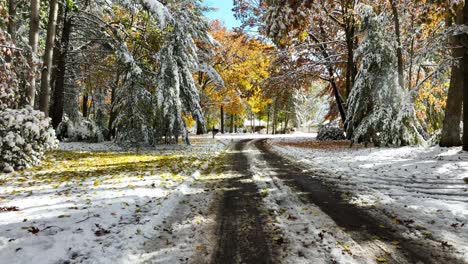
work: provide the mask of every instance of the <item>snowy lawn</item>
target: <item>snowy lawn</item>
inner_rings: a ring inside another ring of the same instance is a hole
[[[105,144],[83,144],[71,143],[61,144],[61,148],[69,151],[60,150],[49,153],[46,160],[39,166],[23,171],[0,175],[0,262],[11,263],[68,263],[72,262],[101,263],[135,263],[144,247],[145,242],[158,235],[156,226],[161,225],[177,204],[188,193],[194,192],[190,187],[200,174],[213,168],[216,162],[216,158],[225,147],[206,139],[201,139],[192,146],[167,147],[163,149],[146,150],[139,153],[118,151],[118,147]],[[115,152],[101,152],[110,148]]]
[[[468,154],[463,152],[458,148],[444,148],[434,147],[430,148],[414,147],[392,148],[364,148],[358,145],[351,148],[348,142],[320,142],[308,139],[271,139],[270,143],[275,151],[280,154],[304,165],[318,177],[329,183],[337,186],[348,194],[348,198],[354,203],[390,217],[394,225],[406,228],[407,235],[416,238],[429,238],[440,243],[441,248],[453,250],[463,258],[468,258]]]

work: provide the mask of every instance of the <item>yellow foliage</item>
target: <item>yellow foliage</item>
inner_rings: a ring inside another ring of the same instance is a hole
[[[182,117],[185,123],[189,128],[194,126],[196,123],[196,121],[191,114],[190,112],[187,116],[185,113],[182,113]]]
[[[225,86],[221,89],[211,87],[205,90],[205,94],[207,95],[217,108],[222,104],[227,114],[243,115],[247,106],[252,108],[254,112],[259,112],[268,100],[263,97],[261,82],[269,76],[269,68],[271,61],[267,53],[271,47],[263,42],[250,38],[244,34],[229,31],[215,22],[212,26],[211,34],[218,41],[219,45],[215,59],[215,68],[224,81]]]

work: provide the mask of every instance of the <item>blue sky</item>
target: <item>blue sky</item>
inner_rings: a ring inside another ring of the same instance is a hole
[[[219,10],[212,12],[206,13],[205,15],[210,19],[217,19],[223,22],[228,29],[232,29],[232,28],[240,26],[240,22],[235,19],[234,14],[232,11],[233,5],[233,0],[204,0],[204,4],[207,6],[216,8]]]

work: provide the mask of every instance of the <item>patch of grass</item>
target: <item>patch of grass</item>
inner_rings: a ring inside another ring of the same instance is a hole
[[[95,187],[104,183],[108,180],[112,180],[113,182],[120,181],[129,176],[141,179],[151,175],[158,174],[163,179],[167,181],[166,186],[170,186],[172,181],[176,181],[180,182],[184,180],[184,175],[188,175],[200,168],[202,164],[213,160],[212,155],[203,155],[191,153],[185,154],[182,152],[174,154],[146,153],[112,152],[87,152],[65,151],[53,151],[48,153],[43,163],[39,166],[34,167],[21,171],[14,172],[0,182],[0,185],[12,187],[9,192],[11,194],[26,192],[48,186],[55,188],[62,186],[69,186],[71,187],[82,186],[88,181]]]

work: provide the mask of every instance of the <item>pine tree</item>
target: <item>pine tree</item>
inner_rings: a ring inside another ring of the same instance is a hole
[[[373,143],[378,146],[396,146],[420,143],[422,139],[417,132],[415,125],[417,121],[415,115],[410,93],[398,84],[397,59],[391,35],[389,35],[386,26],[390,22],[386,15],[376,15],[371,7],[362,5],[359,9],[362,17],[362,29],[366,34],[357,52],[362,59],[358,74],[348,102],[348,114],[347,129],[348,137],[357,142]]]

